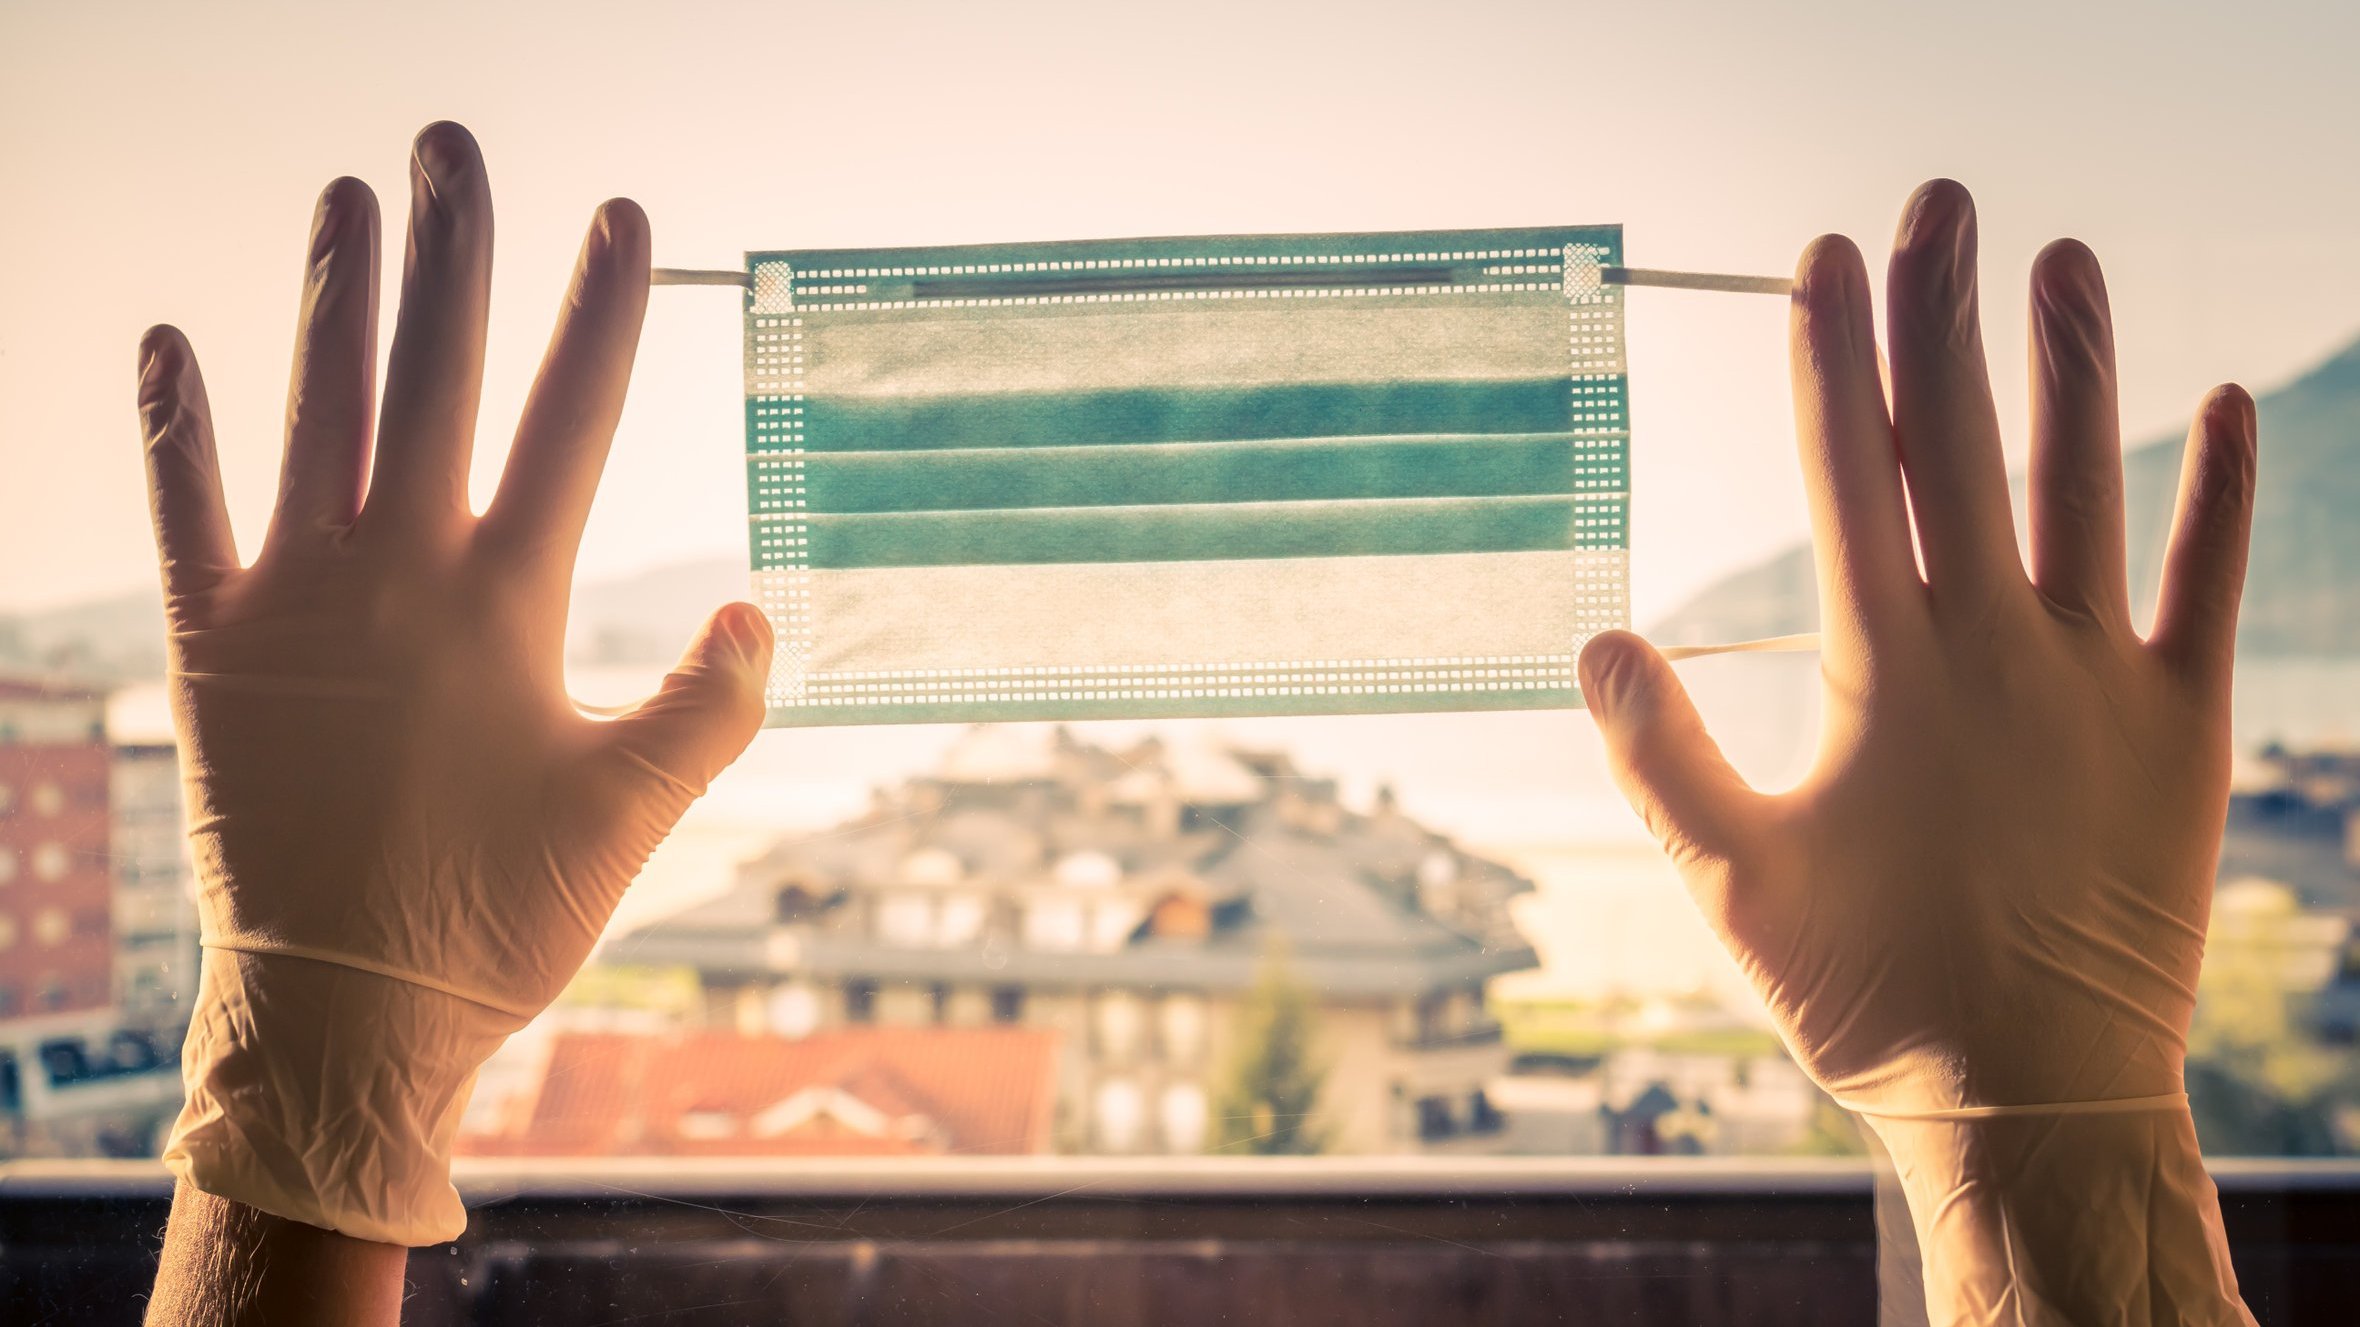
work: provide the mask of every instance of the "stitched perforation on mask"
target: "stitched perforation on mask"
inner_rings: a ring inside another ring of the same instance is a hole
[[[1266,236],[753,255],[749,260],[745,349],[748,518],[755,591],[781,642],[768,694],[772,723],[1526,707],[1577,705],[1572,660],[1590,634],[1628,624],[1629,419],[1621,292],[1599,274],[1621,260],[1616,227],[1413,235]]]

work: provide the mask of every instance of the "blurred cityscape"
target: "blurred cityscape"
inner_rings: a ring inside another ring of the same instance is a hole
[[[1585,981],[1544,937],[1534,868],[1431,827],[1385,783],[1359,797],[1289,753],[1180,724],[1115,741],[1036,724],[967,729],[927,771],[874,790],[869,805],[824,830],[782,829],[685,905],[619,926],[568,994],[485,1067],[462,1128],[460,1151],[485,1156],[1136,1154],[1808,1154],[1858,1150],[1852,1124],[1795,1069],[1751,1002],[1706,982],[1670,990]],[[126,721],[105,690],[26,676],[0,680],[0,1157],[154,1155],[179,1105],[178,1057],[199,956],[173,746],[150,722]],[[2188,1082],[2207,1150],[2224,1155],[2350,1155],[2360,1143],[2360,750],[2264,746],[2239,759]]]

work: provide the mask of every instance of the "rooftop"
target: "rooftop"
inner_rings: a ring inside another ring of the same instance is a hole
[[[1333,781],[1304,774],[1283,754],[1206,743],[1168,744],[1153,737],[1124,749],[1095,746],[1058,730],[978,726],[955,746],[938,772],[880,792],[868,813],[822,833],[784,839],[743,866],[734,890],[638,931],[619,947],[638,963],[885,980],[1158,985],[1232,990],[1252,984],[1265,951],[1282,938],[1299,978],[1334,998],[1375,998],[1471,984],[1536,962],[1509,916],[1508,901],[1534,886],[1509,866],[1477,856],[1404,814],[1386,792],[1365,812],[1341,805]],[[965,896],[933,932],[896,936],[877,923],[886,896]]]
[[[461,1151],[484,1156],[620,1156],[1024,1154],[1048,1151],[1054,1101],[1055,1034],[1024,1028],[879,1027],[848,1028],[794,1039],[707,1031],[648,1034],[561,1031],[551,1035],[544,1058],[525,1090],[461,1136]]]

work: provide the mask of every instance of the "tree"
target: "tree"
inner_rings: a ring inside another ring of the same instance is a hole
[[[1315,1116],[1328,1067],[1316,1057],[1317,1017],[1309,992],[1293,978],[1284,941],[1274,940],[1265,953],[1255,987],[1237,1013],[1235,1046],[1228,1075],[1217,1104],[1219,1152],[1252,1155],[1312,1155],[1326,1151],[1330,1132]]]
[[[2319,1043],[2302,1019],[2305,997],[2294,988],[2310,983],[2290,978],[2289,965],[2307,950],[2327,950],[2336,936],[2336,923],[2303,910],[2296,896],[2286,887],[2243,880],[2222,887],[2217,898],[2190,1039],[2186,1081],[2200,1142],[2208,1155],[2330,1155],[2339,1150],[2335,1118],[2360,1087],[2347,1056]]]

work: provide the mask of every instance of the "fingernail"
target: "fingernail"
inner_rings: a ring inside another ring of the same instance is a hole
[[[151,442],[162,435],[171,417],[170,407],[176,395],[171,351],[175,340],[166,328],[159,327],[148,330],[141,339],[138,358],[139,372],[137,407],[144,438]]]
[[[144,389],[155,387],[162,382],[167,364],[167,353],[172,340],[166,328],[156,327],[144,333],[139,344],[138,357],[140,386]]]
[[[748,659],[756,658],[768,647],[770,634],[768,620],[761,611],[747,605],[735,605],[723,612],[720,624],[742,656]]]
[[[1581,686],[1588,704],[1594,709],[1611,708],[1618,699],[1620,663],[1624,652],[1617,643],[1610,641],[1595,641],[1579,656],[1577,670]]]
[[[347,224],[347,209],[338,204],[336,189],[332,186],[322,192],[316,208],[310,257],[310,263],[316,272],[337,249]]]
[[[1913,193],[1901,226],[1900,243],[1902,247],[1915,247],[1922,244],[1940,242],[1954,245],[1963,234],[1972,211],[1971,199],[1964,187],[1951,180],[1943,179],[1928,182]]]
[[[2237,384],[2226,384],[2213,390],[2207,409],[2215,425],[2237,437],[2249,450],[2255,445],[2258,429],[2257,409],[2251,394]]]
[[[584,269],[602,267],[608,263],[614,251],[614,227],[610,209],[602,205],[594,215],[594,221],[585,240],[583,262]]]
[[[463,182],[470,141],[463,127],[449,122],[438,122],[421,131],[414,143],[413,161],[422,185],[422,199],[440,207],[449,200],[452,190]]]

